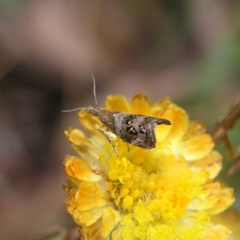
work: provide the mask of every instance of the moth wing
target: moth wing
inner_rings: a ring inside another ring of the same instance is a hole
[[[114,112],[106,110],[100,110],[98,113],[97,117],[99,118],[99,119],[104,125],[107,129],[114,133],[115,133],[115,125]]]
[[[161,118],[147,117],[146,116],[145,123],[149,123],[147,124],[151,123],[155,125],[160,125],[162,124],[171,125],[171,122],[169,120]]]

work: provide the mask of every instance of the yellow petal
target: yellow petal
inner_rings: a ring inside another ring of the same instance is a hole
[[[80,222],[77,224],[81,223],[80,224],[88,226],[91,225],[97,221],[102,215],[102,208],[98,207],[95,208],[90,210],[85,211],[81,211],[80,214],[81,218],[81,222]]]
[[[222,168],[222,156],[216,151],[212,151],[205,157],[199,160],[195,161],[189,163],[189,166],[193,172],[207,171],[209,173],[209,177],[210,179],[214,179],[219,173]]]
[[[81,159],[77,157],[67,156],[63,163],[64,167],[65,167],[65,171],[68,177],[74,182],[78,185],[80,185],[81,181],[97,182],[102,180],[103,176],[103,173],[95,169],[96,170],[91,169],[87,161]]]
[[[233,189],[229,188],[222,188],[222,186],[217,182],[206,183],[205,185],[201,193],[202,194],[199,194],[198,198],[193,199],[191,203],[189,204],[188,209],[197,210],[206,210],[211,214],[215,214],[219,213],[223,211],[231,205],[234,201],[233,193]]]
[[[125,113],[129,112],[129,106],[127,101],[126,98],[125,98],[121,95],[109,95],[107,98],[105,105],[106,105],[106,109],[112,111],[123,112],[127,112]]]
[[[101,236],[102,222],[100,218],[98,221],[97,221],[93,224],[89,226],[80,226],[79,231],[81,238],[79,239],[84,240],[106,240],[106,238]]]
[[[160,118],[168,119],[171,123],[171,125],[162,127],[162,126],[157,127],[156,130],[157,139],[177,142],[178,141],[183,137],[187,130],[189,122],[188,117],[188,116],[184,110],[180,108],[173,104],[171,104],[163,114]]]
[[[211,214],[217,214],[223,211],[228,208],[228,207],[232,205],[232,204],[235,200],[235,198],[233,196],[233,189],[229,188],[225,188],[221,190],[220,196],[218,200],[210,210],[209,208],[208,212]]]
[[[115,226],[120,220],[121,219],[120,214],[119,212],[110,207],[103,209],[102,214],[102,235],[103,237],[107,237],[114,228]]]
[[[204,239],[209,240],[229,240],[231,235],[231,231],[229,229],[222,225],[218,224],[210,224],[203,233]]]
[[[68,141],[69,141],[73,144],[78,145],[76,146],[81,146],[82,142],[87,140],[87,139],[83,132],[77,129],[67,128],[64,132],[65,135]]]
[[[101,121],[96,117],[92,115],[89,113],[84,109],[85,110],[81,110],[78,114],[78,119],[80,123],[84,126],[84,128],[90,131],[95,132],[97,131],[98,127],[102,125]]]
[[[130,103],[131,113],[135,114],[139,114],[148,116],[152,116],[151,107],[151,102],[147,96],[143,93],[139,93],[131,99]]]
[[[163,113],[173,104],[170,100],[169,98],[165,98],[152,105],[152,111],[154,115],[153,116],[160,118],[162,118]]]
[[[95,183],[87,182],[82,182],[76,195],[76,202],[77,200],[79,207],[78,205],[79,210],[83,211],[97,207],[100,207],[105,205],[109,203],[110,199],[109,193],[105,191],[101,188],[99,184]]]
[[[97,164],[99,165],[98,161],[96,161],[97,156],[98,156],[96,152],[101,149],[100,144],[101,144],[100,140],[96,141],[94,145],[90,138],[87,138],[83,133],[83,132],[77,129],[73,129],[69,128],[66,130],[65,131],[65,135],[67,139],[72,145],[75,150],[82,158],[87,159],[88,159],[89,163],[92,164],[96,166]],[[102,134],[101,137],[103,137]],[[96,137],[94,139],[96,140]]]
[[[209,182],[203,186],[201,192],[200,191],[197,197],[192,200],[190,204],[188,205],[188,209],[197,210],[199,211],[209,209],[213,207],[217,202],[219,199],[221,192],[221,185],[217,182]]]
[[[190,123],[189,121],[189,126],[185,135],[184,134],[184,138],[189,138],[190,136],[202,134],[206,132],[205,125],[201,122],[195,121],[191,121]]]
[[[119,227],[117,229],[112,232],[112,236],[111,240],[122,240],[123,239],[122,236],[122,229],[123,228]]]
[[[239,212],[235,209],[231,209],[231,208],[225,211],[220,214],[213,216],[213,221],[217,222],[227,227],[233,232],[231,238],[232,239],[240,239],[240,217]]]
[[[206,156],[212,149],[214,145],[214,144],[210,135],[206,134],[202,134],[200,135],[196,135],[189,138],[177,144],[176,148],[178,148],[179,152],[184,156],[187,161],[193,161],[198,160]]]
[[[79,204],[74,200],[76,199],[69,199],[65,201],[67,208],[67,210],[74,220],[78,225],[89,226],[96,222],[102,215],[102,208],[98,207],[93,208],[89,210],[83,211],[79,208]]]

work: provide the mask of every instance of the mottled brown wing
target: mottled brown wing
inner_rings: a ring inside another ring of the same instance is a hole
[[[172,123],[166,119],[155,118],[142,115],[138,115],[119,112],[115,112],[106,110],[102,110],[95,108],[91,108],[93,109],[88,109],[91,113],[99,118],[99,119],[108,130],[112,132],[125,141],[131,144],[145,149],[149,149],[154,148],[156,143],[155,130],[156,125],[163,124],[170,125]]]

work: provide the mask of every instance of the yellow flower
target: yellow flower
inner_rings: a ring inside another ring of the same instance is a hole
[[[141,114],[171,120],[171,126],[160,125],[155,128],[157,142],[155,149],[147,150],[128,144],[115,135],[111,134],[118,152],[117,156],[113,147],[98,129],[101,124],[97,118],[90,115],[87,111],[83,110],[78,115],[80,123],[87,129],[88,135],[77,129],[67,129],[64,133],[79,156],[67,156],[64,162],[65,170],[69,180],[64,187],[69,196],[66,202],[67,209],[79,227],[82,239],[94,240],[104,239],[125,240],[145,239],[149,240],[168,239],[195,240],[206,239],[216,240],[229,239],[231,232],[228,228],[215,221],[211,220],[213,215],[216,215],[228,208],[234,202],[233,190],[221,185],[215,178],[221,169],[222,156],[213,149],[214,145],[210,135],[206,133],[203,124],[189,120],[186,112],[168,99],[164,99],[154,104],[143,94],[138,94],[129,102],[123,97],[119,95],[115,96],[110,95],[107,99],[105,109],[135,114]]]

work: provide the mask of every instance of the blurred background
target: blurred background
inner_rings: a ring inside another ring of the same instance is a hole
[[[75,225],[67,213],[64,203],[66,195],[61,188],[66,179],[62,165],[65,155],[74,153],[70,146],[64,138],[63,131],[68,126],[80,128],[76,113],[61,113],[61,109],[70,109],[94,104],[91,74],[96,77],[98,104],[102,107],[108,94],[121,94],[129,99],[139,92],[145,92],[153,102],[157,101],[167,96],[187,111],[192,119],[206,122],[207,128],[211,129],[217,121],[226,115],[230,109],[240,98],[240,0],[184,0],[180,1],[168,0],[109,1],[59,0],[0,0],[0,239],[9,240],[42,239],[43,232],[49,231]],[[226,174],[231,164],[225,156],[223,169],[220,178],[234,188],[236,197],[240,196],[239,171],[229,178]],[[239,120],[229,134],[234,150],[240,145],[240,125]],[[233,206],[240,209],[238,199]],[[224,153],[224,146],[220,143],[219,148]]]

